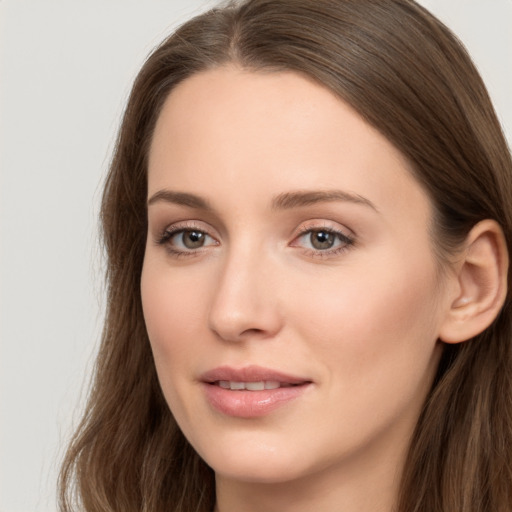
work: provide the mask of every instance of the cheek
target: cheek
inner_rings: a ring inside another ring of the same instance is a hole
[[[304,295],[308,300],[299,301],[295,293],[296,317],[302,319],[299,328],[317,355],[327,362],[330,372],[329,378],[347,390],[359,387],[358,395],[368,388],[368,396],[380,397],[379,389],[384,385],[392,387],[406,386],[410,388],[427,385],[435,369],[438,319],[437,296],[438,292],[434,277],[435,272],[431,262],[420,259],[418,264],[411,264],[410,260],[396,260],[392,263],[367,265],[364,272],[358,272],[357,268],[350,268],[328,280],[319,282],[315,295]]]
[[[187,357],[192,357],[198,353],[194,350],[194,344],[199,344],[201,340],[198,334],[205,321],[201,302],[203,295],[199,289],[192,285],[195,281],[182,272],[171,272],[167,266],[149,261],[144,264],[141,282],[141,292],[143,309],[146,326],[156,365],[159,375],[173,375],[172,368],[181,365]]]
[[[144,264],[141,282],[141,293],[144,316],[158,377],[163,394],[174,416],[179,422],[182,429],[189,432],[191,427],[187,422],[187,410],[197,397],[191,393],[190,382],[191,375],[183,371],[194,367],[194,362],[202,351],[202,344],[204,337],[201,332],[205,325],[204,310],[204,293],[193,283],[202,283],[200,279],[191,279],[187,272],[173,272],[165,262],[149,259]]]
[[[419,273],[415,268],[398,265],[394,269],[389,266],[384,274],[380,269],[369,270],[365,273],[347,272],[342,279],[333,279],[322,287],[322,292],[303,302],[296,315],[301,321],[297,326],[300,338],[308,340],[308,358],[322,364],[321,383],[326,392],[324,407],[328,405],[332,446],[338,446],[340,437],[347,441],[346,446],[363,446],[379,433],[389,432],[393,425],[404,425],[398,436],[407,436],[413,428],[432,383],[441,353],[441,347],[436,341],[436,292],[430,272]],[[324,428],[325,417],[319,409],[317,428]],[[404,441],[396,438],[397,446]]]

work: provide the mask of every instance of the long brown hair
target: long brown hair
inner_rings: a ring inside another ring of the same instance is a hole
[[[435,211],[433,235],[439,259],[444,262],[477,222],[487,218],[498,220],[505,233],[508,250],[512,253],[512,164],[510,153],[485,88],[468,55],[448,29],[412,0],[249,0],[232,3],[194,18],[163,42],[148,58],[135,82],[122,123],[103,197],[101,218],[108,263],[108,299],[106,321],[88,406],[64,460],[60,483],[61,511],[71,511],[76,500],[81,511],[211,512],[215,499],[213,474],[180,433],[160,390],[143,319],[139,285],[146,238],[147,153],[155,123],[166,97],[177,84],[195,73],[233,61],[248,70],[271,72],[289,69],[307,76],[336,93],[407,156],[416,177],[430,195]],[[407,458],[397,506],[398,512],[510,512],[512,506],[512,313],[510,292],[502,311],[490,328],[470,341],[445,348],[436,379],[419,420]]]

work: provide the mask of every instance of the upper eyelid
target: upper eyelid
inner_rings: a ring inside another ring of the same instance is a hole
[[[348,237],[352,238],[356,236],[355,231],[342,224],[338,222],[326,219],[313,219],[303,222],[295,229],[296,237],[307,232],[312,231],[322,230],[323,229],[327,231],[338,232]]]
[[[219,236],[214,233],[218,232],[208,224],[203,221],[195,220],[185,220],[171,223],[165,226],[161,231],[163,233],[171,231],[176,232],[190,230],[195,230],[203,232],[215,238]]]

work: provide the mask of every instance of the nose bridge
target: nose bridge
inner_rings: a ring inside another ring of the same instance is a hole
[[[260,247],[248,240],[241,240],[227,249],[220,269],[212,299],[209,318],[210,328],[223,339],[231,341],[239,341],[253,337],[269,337],[275,334],[280,328],[280,320],[276,302],[275,285],[272,281],[273,270],[271,260]]]

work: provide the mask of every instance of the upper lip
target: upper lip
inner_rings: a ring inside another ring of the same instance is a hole
[[[290,384],[302,384],[312,382],[309,379],[291,375],[275,370],[254,365],[238,368],[234,368],[227,366],[221,366],[210,370],[200,375],[203,382],[211,383],[219,381],[250,382],[271,381]]]

